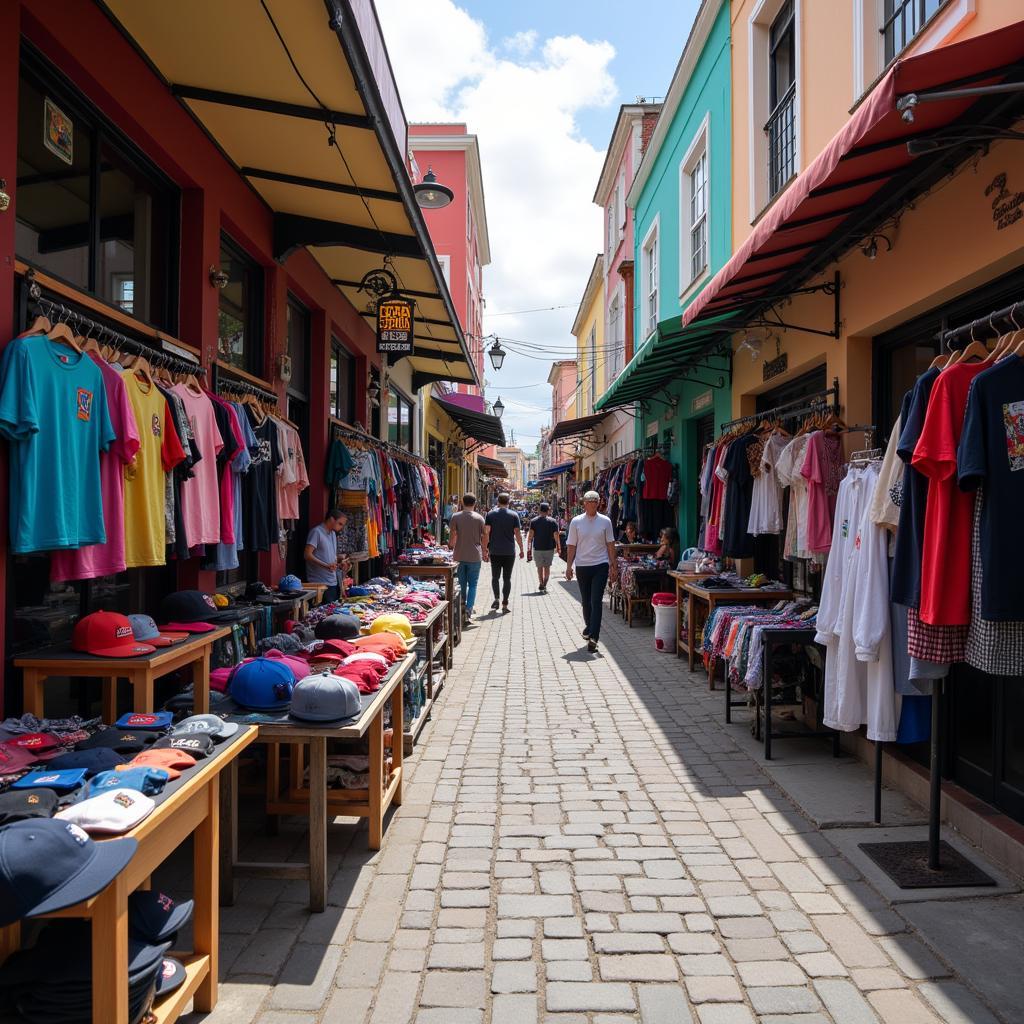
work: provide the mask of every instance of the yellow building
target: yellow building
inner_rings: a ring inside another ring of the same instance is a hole
[[[594,415],[596,399],[607,389],[608,375],[608,362],[605,344],[605,283],[603,254],[596,255],[571,331],[576,340],[577,384],[573,411],[567,412],[566,420],[580,420]],[[576,448],[578,449],[576,479],[580,481],[591,481],[595,478],[598,464],[595,456],[601,445],[597,442],[602,426],[598,423],[577,434]]]

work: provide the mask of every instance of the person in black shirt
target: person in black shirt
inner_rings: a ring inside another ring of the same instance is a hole
[[[520,559],[524,557],[524,548],[519,517],[509,509],[509,494],[499,494],[497,507],[491,510],[486,517],[485,524],[489,528],[488,543],[492,576],[492,590],[494,598],[490,609],[497,610],[499,601],[499,581],[501,581],[502,611],[508,611],[511,588],[511,575],[515,562],[515,553],[517,545]]]
[[[555,552],[561,556],[561,542],[557,520],[549,516],[550,504],[542,501],[539,513],[530,523],[527,539],[527,559],[534,559],[537,569],[540,592],[545,593]]]

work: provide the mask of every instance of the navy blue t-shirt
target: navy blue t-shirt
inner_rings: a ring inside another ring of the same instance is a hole
[[[500,506],[491,510],[487,515],[485,521],[490,530],[488,548],[490,555],[506,556],[516,554],[515,530],[521,526],[518,515],[508,509]]]
[[[533,548],[538,551],[555,550],[555,537],[558,531],[558,525],[556,520],[546,515],[540,515],[532,520],[529,528],[534,531]]]
[[[752,501],[753,476],[750,471],[747,448],[757,440],[756,435],[750,434],[736,440],[730,447],[723,461],[722,467],[728,474],[725,504],[725,529],[722,541],[722,554],[734,558],[748,558],[754,555],[754,540],[747,530]]]
[[[921,375],[903,405],[901,434],[898,443],[897,453],[905,465],[899,523],[893,559],[891,585],[891,600],[895,603],[917,609],[920,602],[921,570],[928,486],[929,480],[909,463],[922,431],[930,393],[940,371],[930,368]]]
[[[980,373],[972,383],[968,398],[964,426],[958,450],[958,481],[962,490],[969,491],[984,486],[980,528],[982,575],[981,602],[982,618],[989,621],[1024,621],[1024,546],[1020,542],[1020,523],[1024,502],[1024,360],[1013,355]]]

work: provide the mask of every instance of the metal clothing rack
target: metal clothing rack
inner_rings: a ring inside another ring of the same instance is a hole
[[[834,376],[831,388],[784,403],[769,409],[736,418],[721,425],[722,433],[744,424],[753,424],[765,419],[791,419],[816,412],[820,412],[831,407],[831,411],[838,416],[840,411],[839,394],[839,378]]]
[[[638,459],[648,457],[656,453],[667,459],[671,449],[671,442],[661,442],[639,449],[635,449],[603,465],[600,472],[606,471],[633,459]]]
[[[962,338],[974,338],[980,332],[1001,333],[996,324],[1011,325],[1016,329],[1024,329],[1024,299],[956,328],[939,332],[936,337],[949,351],[955,347],[954,342]]]
[[[141,342],[81,313],[75,308],[41,295],[30,300],[30,305],[37,313],[45,316],[55,322],[63,322],[71,324],[77,329],[92,336],[101,344],[108,342],[116,348],[145,358],[155,367],[163,367],[174,373],[202,375],[206,370],[199,362],[174,355]]]
[[[276,405],[279,397],[275,393],[242,380],[230,377],[222,377],[218,371],[216,383],[216,390],[218,394],[244,395],[248,394],[253,395],[263,401]]]
[[[409,462],[419,463],[429,467],[429,462],[390,442],[383,440],[357,428],[331,418],[330,423],[331,437],[345,437],[386,451],[397,459]]]

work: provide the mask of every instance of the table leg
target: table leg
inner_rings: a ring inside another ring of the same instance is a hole
[[[772,698],[773,644],[765,640],[763,652],[763,675],[762,686],[764,694],[764,755],[766,760],[772,760],[772,718],[771,714]]]
[[[368,732],[369,752],[369,849],[378,851],[382,845],[383,827],[383,797],[384,775],[383,750],[383,707],[371,722]],[[397,747],[401,742],[401,720],[393,723],[394,743]]]
[[[235,898],[235,890],[233,869],[238,860],[238,824],[237,805],[238,783],[238,766],[236,757],[219,775],[220,784],[221,820],[226,831],[221,839],[220,850],[220,898],[224,906],[233,906]]]
[[[402,728],[404,709],[404,687],[401,682],[393,692],[391,700],[392,746],[392,756],[393,768],[399,771],[402,767],[404,756],[404,741],[402,737]],[[400,806],[402,802],[402,782],[400,778],[391,802],[396,806]]]
[[[682,657],[682,622],[683,618],[682,607],[682,598],[683,594],[680,584],[680,580],[675,580],[676,600],[676,627],[675,634],[677,659]]]
[[[688,650],[688,668],[691,673],[694,669],[695,657],[695,596],[691,593],[687,593],[687,615],[688,619],[687,626]]]
[[[93,1024],[128,1024],[128,922],[126,880],[122,871],[94,901],[91,916],[91,934],[94,953],[92,957]]]
[[[326,906],[327,894],[327,743],[325,736],[310,737],[309,869],[310,910],[314,912],[323,912]]]
[[[709,691],[714,691],[715,687],[715,679],[714,675],[716,666],[716,660],[713,655],[709,658],[708,671],[708,687]],[[712,618],[715,607],[715,600],[713,597],[708,600],[708,615],[705,623]]]
[[[428,627],[425,633],[425,650],[427,661],[427,680],[431,699],[434,693],[434,646],[433,627]]]
[[[195,903],[193,922],[193,945],[196,953],[209,956],[209,972],[197,989],[194,998],[194,1010],[205,1013],[212,1011],[217,1003],[218,991],[219,911],[219,885],[220,811],[219,788],[213,781],[207,784],[201,797],[206,801],[207,813],[195,831],[193,838],[194,895]]]
[[[118,693],[118,677],[107,677],[102,680],[102,707],[103,721],[108,724],[114,723],[118,717],[117,711]]]
[[[155,679],[151,671],[147,670],[131,680],[133,685],[133,711],[140,712],[154,712]]]
[[[44,717],[43,707],[44,703],[44,688],[45,676],[38,670],[26,668],[23,671],[23,710],[39,718]]]
[[[21,927],[20,922],[16,922],[8,926],[0,928],[0,963],[3,963],[12,954],[21,948]]]
[[[276,802],[280,794],[280,745],[275,742],[267,744],[267,761],[266,794],[267,803]],[[266,817],[266,831],[268,835],[273,836],[278,834],[278,816],[269,814]]]
[[[210,702],[210,645],[206,645],[203,649],[201,655],[194,664],[192,677],[194,696],[194,710],[196,714],[205,714],[209,712]]]

